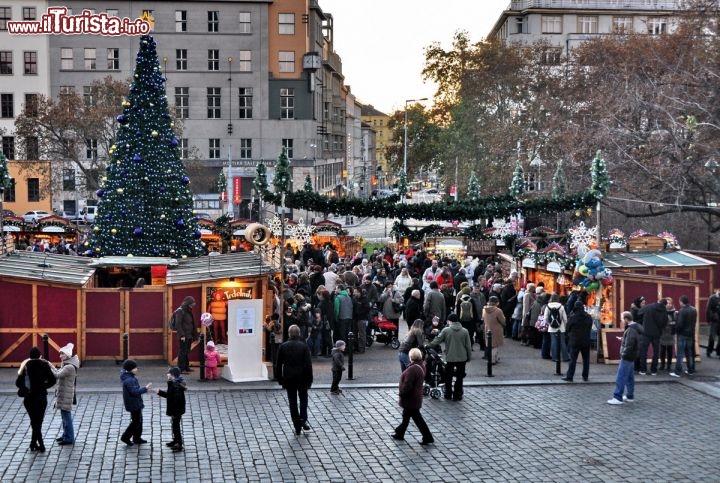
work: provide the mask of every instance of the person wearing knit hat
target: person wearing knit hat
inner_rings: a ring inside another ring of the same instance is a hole
[[[218,367],[221,360],[220,353],[216,350],[214,342],[211,340],[207,342],[206,349],[204,353],[205,363],[205,380],[218,380]]]
[[[131,359],[126,359],[123,364],[120,377],[123,385],[123,400],[126,411],[130,412],[131,417],[131,421],[123,433],[120,440],[128,446],[147,443],[142,437],[143,424],[142,411],[144,407],[142,396],[145,393],[151,388],[152,383],[148,383],[145,387],[141,387],[137,379],[136,375],[138,371],[138,363]]]
[[[341,379],[342,373],[344,370],[344,351],[347,344],[342,340],[336,340],[335,346],[332,350],[332,382],[330,390],[331,394],[338,395],[342,393],[342,391],[339,387],[339,383]]]
[[[80,366],[79,356],[73,355],[74,343],[69,343],[59,349],[59,356],[61,361],[61,365],[60,369],[50,366],[57,379],[55,408],[61,411],[62,431],[61,436],[56,439],[59,445],[72,445],[75,441],[75,437],[72,414],[72,407],[75,402],[75,388],[77,373]]]
[[[181,429],[181,420],[186,408],[186,402],[185,393],[187,389],[186,383],[182,377],[180,367],[174,366],[168,369],[167,376],[167,390],[164,391],[159,389],[154,390],[158,396],[163,397],[167,399],[167,404],[166,415],[171,416],[173,440],[165,444],[175,452],[179,452],[183,450],[183,441]]]
[[[176,334],[178,338],[179,345],[178,352],[178,367],[185,373],[191,372],[189,357],[189,353],[192,342],[195,337],[196,331],[195,321],[193,311],[196,304],[195,299],[191,296],[186,296],[183,300],[181,306],[175,310],[173,317],[175,318]],[[222,334],[215,334],[219,336]]]
[[[45,448],[42,435],[42,426],[47,406],[47,389],[53,386],[56,381],[49,362],[41,358],[41,352],[36,346],[30,350],[29,359],[23,361],[18,371],[16,382],[18,389],[18,396],[23,397],[23,404],[29,417],[32,431],[31,436],[30,451],[37,451],[44,452]]]

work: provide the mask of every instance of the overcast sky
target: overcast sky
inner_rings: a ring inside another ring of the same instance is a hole
[[[472,42],[485,38],[503,10],[509,6],[511,0],[365,0],[361,1],[341,0],[318,0],[323,12],[332,13],[334,20],[334,49],[341,56],[346,84],[351,85],[351,91],[361,102],[370,104],[387,114],[404,107],[404,100],[427,97],[432,99],[435,91],[434,85],[423,82],[421,75],[424,64],[424,48],[437,41],[446,49],[451,48],[454,33],[459,30],[467,31]]]

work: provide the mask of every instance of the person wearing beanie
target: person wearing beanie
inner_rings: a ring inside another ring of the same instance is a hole
[[[445,399],[450,400],[458,401],[462,400],[463,394],[463,380],[465,376],[465,364],[471,360],[471,341],[469,333],[460,323],[458,317],[455,313],[451,313],[447,319],[449,325],[443,329],[437,337],[430,342],[430,346],[438,346],[442,343],[445,343],[446,364],[445,377]],[[453,378],[455,378],[455,382],[453,387]]]
[[[205,365],[205,380],[218,380],[218,367],[221,361],[221,357],[218,351],[216,351],[214,342],[212,340],[207,342],[205,353],[204,351]]]
[[[276,362],[274,366],[275,378],[282,387],[286,389],[291,417],[296,435],[300,435],[302,430],[311,431],[311,427],[307,422],[307,413],[308,391],[313,382],[312,358],[307,343],[302,339],[300,326],[292,325],[288,329],[289,340],[279,346]]]
[[[73,354],[74,343],[69,343],[59,349],[59,357],[61,361],[61,367],[57,369],[51,365],[52,370],[57,379],[55,408],[60,410],[62,423],[62,435],[56,439],[59,445],[72,445],[75,441],[75,437],[72,414],[72,409],[75,399],[75,388],[77,373],[80,366],[80,362],[78,356]]]
[[[566,375],[562,380],[568,382],[573,382],[578,355],[582,353],[583,363],[582,375],[583,381],[587,381],[589,376],[591,335],[593,321],[590,315],[585,311],[585,307],[582,302],[576,301],[574,304],[566,325],[566,333],[568,338],[570,350],[570,360],[568,370]]]
[[[36,346],[30,350],[29,357],[21,363],[16,381],[19,396],[23,397],[23,404],[29,417],[31,426],[31,436],[30,451],[46,452],[42,434],[42,426],[47,405],[47,389],[53,386],[56,380],[49,363],[41,357],[41,352]]]
[[[142,437],[143,424],[142,411],[144,407],[142,396],[145,393],[151,388],[152,383],[148,383],[145,387],[141,387],[137,379],[136,375],[138,371],[138,365],[133,359],[126,359],[123,364],[120,377],[123,385],[123,400],[126,411],[130,412],[131,417],[131,421],[123,433],[120,440],[128,446],[147,443]]]
[[[178,353],[178,367],[186,374],[191,372],[189,360],[189,353],[191,345],[196,333],[195,322],[193,310],[196,304],[195,300],[192,296],[188,296],[183,299],[181,306],[175,310],[173,317],[175,317],[177,334],[179,344]],[[220,337],[222,333],[218,333],[217,336]]]
[[[339,383],[341,379],[342,373],[345,369],[344,366],[344,351],[347,344],[342,340],[338,340],[335,344],[335,346],[332,350],[332,382],[330,390],[331,394],[338,395],[342,393],[342,391],[339,387]]]
[[[179,367],[173,366],[167,371],[167,390],[163,391],[158,388],[155,392],[159,396],[167,399],[167,404],[166,415],[171,417],[173,439],[165,444],[175,452],[179,452],[183,450],[183,441],[181,429],[181,420],[186,408],[186,403],[185,394],[187,387],[182,375]],[[211,340],[208,345],[213,342]]]

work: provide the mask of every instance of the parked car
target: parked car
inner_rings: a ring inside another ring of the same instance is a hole
[[[194,216],[198,219],[205,219],[212,220],[212,218],[210,214],[208,213],[204,213],[200,212],[202,213],[194,213]]]
[[[37,223],[38,220],[52,215],[46,211],[38,210],[27,211],[23,216],[24,223]]]
[[[59,216],[68,220],[72,222],[76,220],[77,218],[77,213],[74,211],[62,211]]]
[[[13,210],[3,209],[3,213],[2,216],[16,216]]]

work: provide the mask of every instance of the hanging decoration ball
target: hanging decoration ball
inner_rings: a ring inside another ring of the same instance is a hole
[[[87,246],[85,247],[89,246],[89,242],[87,241],[86,240],[83,244],[83,246]]]
[[[197,229],[194,233],[194,237],[197,239],[201,238],[201,232],[198,230]]]
[[[95,250],[95,252],[100,252],[101,251],[99,247],[96,247]]]
[[[85,255],[90,256],[94,253],[93,252],[92,250],[87,250],[85,253]]]
[[[121,214],[124,216],[126,216],[128,212],[126,211],[128,210],[123,209],[122,211],[121,209]]]
[[[175,254],[176,253],[175,249],[171,249],[169,251],[171,254]]]
[[[136,136],[140,137],[142,134],[143,133],[139,130],[136,131]]]
[[[143,179],[146,181],[149,181],[149,177],[145,176]]]
[[[151,136],[156,137],[158,136],[158,132],[154,130],[151,132]]]
[[[160,254],[160,251],[156,248],[153,249],[153,253],[156,257],[157,256]]]
[[[122,188],[117,188],[116,192],[119,194],[120,194],[124,193],[124,189]]]
[[[150,102],[149,105],[149,107],[154,107],[154,103]]]
[[[166,215],[165,214],[161,214],[160,217],[160,219],[165,219],[166,217]]]
[[[100,189],[96,191],[96,196],[99,198],[103,198],[104,194],[105,194],[104,190]]]
[[[185,254],[183,254],[181,258],[183,259],[187,259],[187,255]]]
[[[116,119],[118,123],[122,124],[126,123],[126,119],[124,115],[120,114],[122,115],[118,115]]]
[[[134,74],[134,77],[137,78],[140,76],[138,74]]]
[[[189,177],[185,176],[181,178],[181,182],[184,184],[188,184],[190,181]]]
[[[130,148],[130,144],[128,142],[125,146],[126,148]]]
[[[133,232],[134,234],[134,235],[138,236],[142,235],[142,228],[140,227],[136,227]]]
[[[174,127],[175,125],[174,121],[173,123],[172,121],[170,124],[171,127]]]
[[[111,218],[111,216],[109,213],[105,215],[105,219],[108,220],[112,219]]]
[[[141,158],[140,154],[135,154],[133,157],[133,161],[138,162],[142,160],[142,156]]]
[[[117,147],[114,143],[110,148],[109,150],[111,154],[112,153],[117,149]]]
[[[133,257],[133,254],[132,253],[128,253],[127,256],[128,257]]]
[[[116,228],[112,228],[111,231],[111,232],[114,236],[117,232],[117,229]]]
[[[104,175],[101,179],[101,183],[102,181],[103,183],[107,181],[107,177],[105,176]]]
[[[176,147],[178,145],[178,141],[177,138],[173,138],[170,142],[170,144],[172,147]]]
[[[182,219],[178,219],[175,223],[177,227],[183,227],[184,225],[184,220]]]
[[[121,165],[121,161],[119,160],[116,161],[116,166],[120,166]]]
[[[93,231],[95,232],[99,232],[100,230],[101,229],[97,226],[93,226]]]
[[[131,105],[131,103],[127,100],[126,100],[122,102],[122,106],[125,107],[130,107]]]

